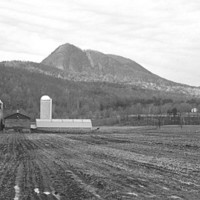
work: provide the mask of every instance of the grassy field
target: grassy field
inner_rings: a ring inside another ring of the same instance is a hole
[[[42,134],[38,133],[30,134],[21,134],[17,133],[9,134],[0,134],[0,199],[9,200],[79,200],[83,199],[94,200],[99,200],[152,199],[156,200],[169,199],[182,200],[180,199],[196,200],[200,200],[200,127],[196,126],[189,126],[182,129],[179,127],[163,127],[160,129],[150,128],[135,128],[127,127],[121,128],[117,127],[103,128],[99,130],[84,134]]]

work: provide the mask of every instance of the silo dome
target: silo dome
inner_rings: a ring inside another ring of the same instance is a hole
[[[41,97],[41,100],[50,100],[51,98],[49,96],[45,95]]]
[[[52,100],[49,96],[45,95],[41,97],[40,102],[40,119],[52,119]]]

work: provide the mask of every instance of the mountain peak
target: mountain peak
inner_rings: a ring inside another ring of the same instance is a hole
[[[72,44],[68,43],[64,43],[66,44],[61,45],[52,52],[51,55],[58,53],[62,53],[64,55],[69,53],[73,51],[80,50],[81,50],[81,49]]]
[[[61,45],[52,52],[48,57],[44,59],[41,63],[47,65],[52,66],[65,71],[67,72],[70,68],[73,72],[74,69],[72,68],[77,68],[77,63],[74,63],[76,64],[72,66],[73,62],[72,63],[73,58],[77,58],[81,57],[82,52],[83,53],[81,49],[69,43],[68,43]]]
[[[59,46],[57,49],[62,49],[63,50],[71,48],[76,49],[81,49],[79,48],[74,45],[69,43],[65,43],[65,44]]]
[[[117,82],[124,83],[136,81],[138,82],[140,78],[145,76],[145,74],[150,74],[150,72],[137,63],[129,59],[118,56],[113,55],[105,54],[101,52],[92,50],[83,50],[69,43],[67,43],[60,46],[54,51],[46,58],[41,63],[47,65],[64,70],[65,76],[88,76],[85,78],[91,80],[102,81],[113,82]]]
[[[67,43],[60,46],[46,58],[42,61],[41,65],[42,64],[56,68],[61,70],[64,77],[68,79],[76,81],[97,82],[105,82],[122,84],[129,85],[138,86],[145,89],[149,89],[167,91],[171,91],[176,92],[182,90],[183,94],[185,92],[184,85],[180,84],[167,80],[156,75],[149,71],[139,64],[132,60],[121,56],[109,54],[105,54],[98,51],[90,50],[83,50],[69,43]],[[192,93],[200,92],[195,90],[197,88],[188,87],[189,88],[187,92],[194,89],[194,92],[190,92]]]

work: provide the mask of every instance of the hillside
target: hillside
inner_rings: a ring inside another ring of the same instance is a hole
[[[139,85],[144,87],[146,83],[153,83],[163,80],[157,76],[153,74],[135,62],[129,59],[124,58],[119,56],[109,55],[104,54],[100,52],[89,50],[83,50],[73,45],[69,44],[65,44],[60,46],[47,57],[41,63],[46,65],[51,66],[64,71],[66,77],[73,77],[77,81],[93,81],[95,82],[100,81],[104,81],[114,83],[122,83],[134,85]]]
[[[158,76],[152,73],[134,61],[123,57],[114,55],[106,54],[99,52],[91,50],[83,50],[73,45],[69,44],[65,44],[60,46],[41,62],[41,64],[47,65],[63,71],[64,76],[68,79],[77,81],[96,82],[101,82],[118,83],[122,84],[138,86],[145,89],[149,89],[161,91],[171,92],[175,92],[190,95],[200,96],[200,88],[190,86],[176,83],[165,79]]]
[[[189,97],[200,97],[200,88],[182,84],[177,83],[167,80],[156,75],[146,69],[134,61],[117,55],[104,54],[100,52],[89,50],[83,50],[70,44],[65,44],[60,46],[54,51],[46,58],[40,63],[28,62],[14,61],[6,62],[2,62],[6,67],[10,67],[14,68],[23,69],[33,72],[40,73],[59,78],[72,81],[79,82],[102,82],[118,84],[122,84],[127,86],[131,86],[154,91],[161,92],[173,93],[178,94],[185,95]]]
[[[90,118],[94,119],[110,117],[123,116],[128,114],[147,113],[159,113],[159,108],[162,104],[162,112],[166,112],[175,106],[179,108],[182,104],[186,105],[184,109],[190,110],[192,106],[200,106],[200,101],[194,98],[191,102],[191,97],[181,94],[157,91],[153,90],[143,89],[137,86],[126,85],[102,82],[95,82],[92,84],[89,82],[77,82],[56,77],[59,75],[55,73],[54,69],[43,66],[44,70],[40,70],[40,64],[28,62],[29,63],[19,62],[10,62],[11,66],[6,62],[0,64],[0,92],[1,90],[0,99],[4,102],[5,110],[5,114],[9,114],[19,109],[32,117],[31,118],[39,117],[39,102],[42,95],[47,94],[53,98],[53,114],[54,118]]]
[[[66,44],[59,47],[40,63],[16,61],[8,61],[0,62],[0,99],[4,102],[6,115],[19,109],[31,116],[32,119],[39,117],[39,102],[42,95],[46,94],[52,97],[53,101],[53,118],[87,118],[98,119],[121,116],[123,117],[133,114],[151,114],[166,113],[175,107],[182,112],[190,112],[191,108],[196,107],[200,109],[200,88],[176,83],[162,78],[154,74],[135,62],[129,59],[120,56],[104,54],[100,52],[89,50],[84,51],[70,44]]]

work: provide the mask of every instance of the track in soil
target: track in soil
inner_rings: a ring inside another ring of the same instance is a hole
[[[17,200],[80,200],[84,199],[91,200],[104,200],[153,199],[157,200],[164,199],[180,199],[197,200],[200,196],[200,128],[196,127],[191,127],[182,129],[178,128],[162,128],[161,130],[151,129],[130,129],[103,131],[85,134],[20,134],[16,133],[10,134],[1,134],[0,141],[0,199]]]

